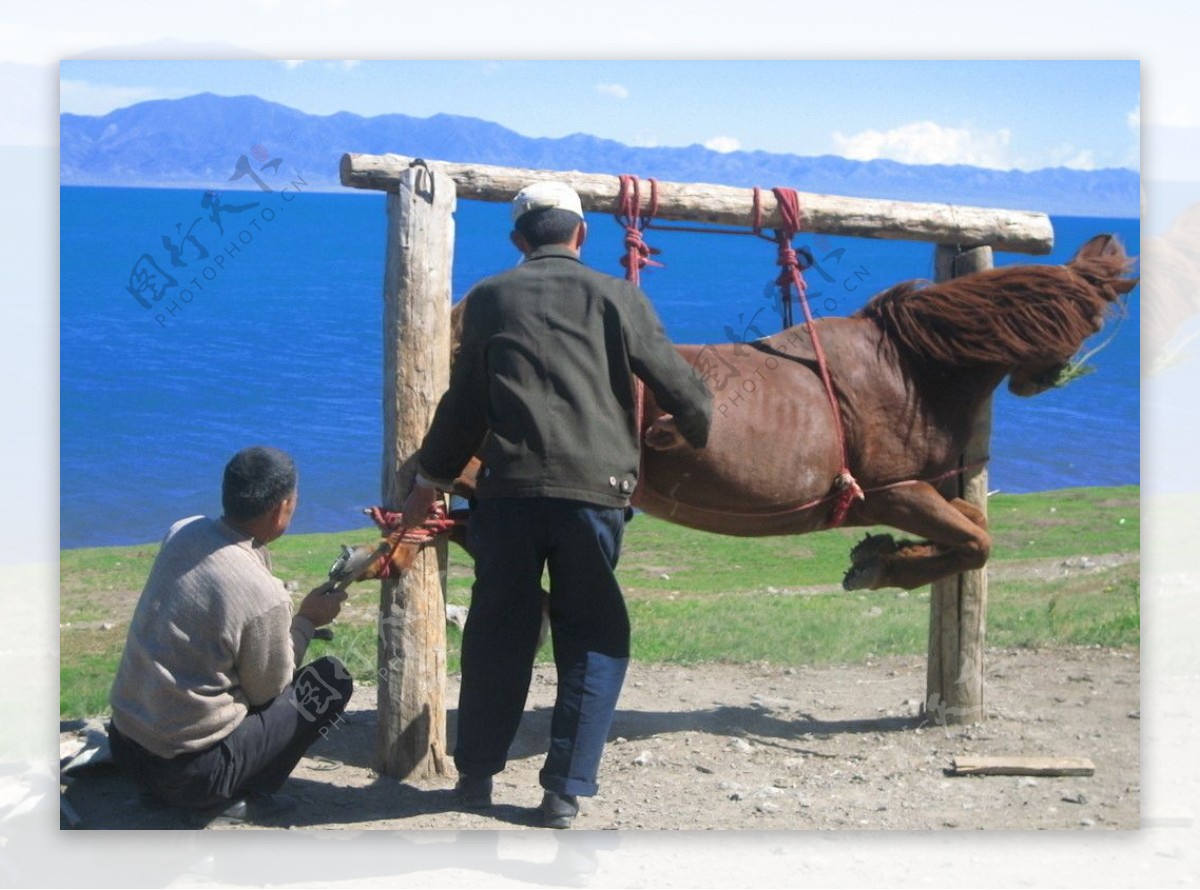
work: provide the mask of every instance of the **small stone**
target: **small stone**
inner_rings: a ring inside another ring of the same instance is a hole
[[[670,576],[671,577],[669,573],[664,572],[659,575],[659,576],[661,580],[670,580]]]
[[[652,759],[652,754],[648,751],[643,751],[633,759],[633,764],[639,766],[645,766],[651,763]]]
[[[100,629],[104,631],[108,631],[114,629],[115,624],[110,622],[105,622],[100,625]]]
[[[1087,803],[1087,799],[1083,793],[1077,793],[1073,795],[1065,795],[1061,798],[1064,802],[1081,805]]]
[[[1079,825],[1083,827],[1091,827],[1095,825],[1095,821],[1090,818],[1084,818],[1079,821]]]
[[[1018,780],[1018,787],[1035,787],[1039,784],[1036,779],[1032,777],[1023,777]]]
[[[753,746],[744,739],[739,738],[731,739],[727,747],[737,752],[748,754],[753,751]]]

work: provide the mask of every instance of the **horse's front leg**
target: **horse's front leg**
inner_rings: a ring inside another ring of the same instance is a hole
[[[890,536],[871,536],[855,548],[851,555],[852,565],[842,582],[846,590],[892,587],[912,589],[941,578],[980,568],[986,563],[990,550],[990,538],[986,529],[986,518],[980,510],[962,499],[947,500],[931,485],[917,482],[870,494],[860,506],[854,519],[862,524],[884,524],[918,536],[918,541],[893,541]]]

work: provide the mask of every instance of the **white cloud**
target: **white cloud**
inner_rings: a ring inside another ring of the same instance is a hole
[[[729,136],[717,136],[708,140],[703,144],[706,148],[719,153],[729,153],[741,149],[741,143],[737,138]]]
[[[278,60],[289,70],[293,70],[305,64],[306,60]]]
[[[87,115],[102,115],[114,110],[147,100],[179,98],[196,93],[198,90],[166,87],[134,87],[99,84],[83,80],[63,79],[60,83],[60,112]]]
[[[620,100],[628,99],[629,95],[629,90],[624,85],[614,83],[610,84],[598,84],[595,89],[597,93],[606,96]]]
[[[1062,166],[1072,169],[1081,170],[1095,170],[1098,166],[1095,159],[1094,153],[1090,150],[1080,150],[1063,162]]]
[[[1141,109],[1140,104],[1127,114],[1126,122],[1129,128],[1136,133],[1140,131],[1141,121]]]
[[[658,147],[660,143],[658,137],[650,134],[635,134],[629,143],[632,147],[649,148],[654,148]]]
[[[963,164],[996,169],[1012,169],[1015,165],[1010,155],[1011,131],[1006,128],[993,131],[983,131],[966,128],[945,127],[931,121],[918,121],[883,131],[871,129],[848,136],[840,132],[833,132],[832,139],[837,151],[845,157],[856,160],[888,159],[909,164]]]

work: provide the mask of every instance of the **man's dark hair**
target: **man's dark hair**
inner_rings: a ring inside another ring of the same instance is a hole
[[[295,492],[297,483],[296,467],[290,456],[276,448],[253,446],[238,452],[225,467],[222,488],[222,505],[226,517],[235,520],[250,520],[262,515],[275,507]]]
[[[516,219],[515,228],[533,248],[567,242],[571,237],[575,229],[582,221],[580,217],[570,211],[559,208],[547,208],[528,212]]]

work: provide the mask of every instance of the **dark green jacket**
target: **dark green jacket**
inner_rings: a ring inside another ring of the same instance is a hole
[[[711,421],[712,397],[699,377],[672,346],[644,292],[624,280],[590,269],[564,246],[545,246],[533,252],[518,266],[482,281],[467,296],[460,346],[448,386],[417,458],[422,475],[445,488],[483,444],[484,469],[477,486],[478,497],[558,497],[607,506],[625,506],[637,481],[639,450],[632,376],[641,378],[664,410],[675,415],[679,429],[693,447],[704,447]]]

